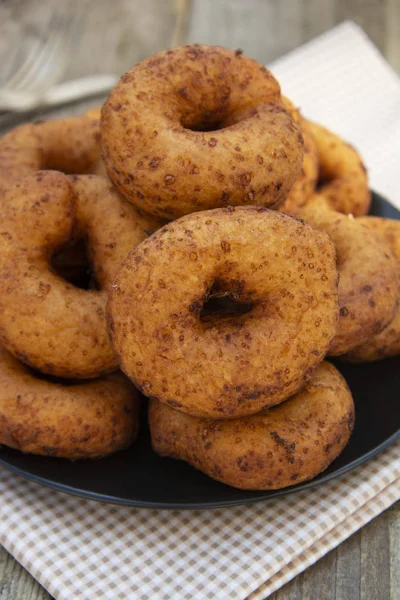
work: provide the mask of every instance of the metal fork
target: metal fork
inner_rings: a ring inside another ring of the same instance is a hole
[[[38,101],[43,94],[62,78],[70,59],[69,50],[75,39],[80,11],[75,11],[68,15],[57,13],[53,15],[48,26],[50,33],[45,41],[36,40],[22,65],[0,90],[0,111],[22,111],[31,109]]]

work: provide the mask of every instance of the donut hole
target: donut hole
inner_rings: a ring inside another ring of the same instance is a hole
[[[196,111],[188,115],[184,115],[181,119],[181,125],[186,129],[195,132],[210,132],[222,130],[237,124],[245,120],[253,117],[257,112],[257,108],[253,106],[237,107],[232,110],[232,106],[226,105],[226,107],[217,111],[210,111],[204,110],[200,112]]]
[[[320,191],[328,184],[333,180],[327,176],[320,173],[318,179],[316,183],[316,190],[317,192]]]
[[[217,277],[210,287],[199,312],[200,320],[202,323],[211,326],[223,320],[237,320],[251,312],[256,304],[252,301],[253,293],[249,290],[245,290],[244,281],[237,279],[226,279]]]
[[[187,124],[183,124],[183,127],[188,130],[195,132],[209,132],[221,130],[227,127],[222,120],[208,120],[206,116],[202,120]]]
[[[318,175],[316,183],[316,190],[317,192],[324,188],[327,184],[328,185],[334,181],[337,175],[329,169],[328,169],[323,165],[320,164],[318,168]]]
[[[204,303],[200,312],[200,320],[205,324],[211,325],[220,320],[230,318],[236,318],[249,313],[252,311],[254,305],[250,303],[242,303],[235,300],[229,295],[218,297],[209,297]]]
[[[97,289],[96,283],[93,276],[86,240],[84,239],[71,240],[64,245],[53,254],[50,261],[50,265],[55,273],[64,280],[78,288],[86,290],[93,289]]]
[[[186,122],[184,118],[181,123],[185,129],[195,132],[210,132],[223,130],[244,120],[249,115],[245,114],[229,114],[216,116],[209,113],[205,113],[194,119],[190,119]]]

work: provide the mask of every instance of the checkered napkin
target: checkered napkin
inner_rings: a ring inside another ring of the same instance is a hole
[[[344,476],[306,491],[252,505],[215,510],[175,511],[135,509],[105,505],[51,491],[0,469],[0,541],[57,600],[100,600],[104,599],[167,600],[178,599],[262,600],[341,542],[400,498],[400,443],[396,443],[377,457]],[[400,181],[396,169],[400,154],[400,82],[362,32],[354,24],[346,23],[273,64],[272,69],[282,83],[283,90],[306,113],[354,142],[365,158],[370,171],[372,187],[400,205]]]

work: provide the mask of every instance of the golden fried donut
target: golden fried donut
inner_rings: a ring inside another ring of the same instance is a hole
[[[257,204],[268,206],[279,204],[286,196],[300,171],[303,153],[303,142],[298,128],[282,103],[279,84],[265,67],[240,53],[219,47],[194,44],[161,52],[135,65],[114,87],[102,108],[101,131],[103,155],[109,177],[128,200],[145,211],[166,219],[172,219],[191,212],[230,205]]]
[[[318,181],[319,163],[317,146],[308,121],[302,117],[300,113],[292,104],[288,99],[284,97],[284,104],[291,113],[295,121],[299,124],[304,143],[304,152],[302,168],[299,175],[284,201],[278,208],[279,212],[295,214],[302,207],[303,207],[314,192]]]
[[[5,134],[0,140],[0,196],[18,179],[43,169],[52,169],[68,173],[89,173],[104,174],[104,168],[100,157],[99,128],[99,121],[92,118],[81,116],[26,124],[19,126]]]
[[[284,488],[313,478],[328,467],[346,446],[354,426],[354,402],[345,381],[338,371],[329,363],[322,362],[300,392],[285,402],[263,413],[237,419],[219,421],[185,415],[155,400],[150,402],[149,419],[153,449],[160,455],[184,460],[214,479],[241,489],[260,490]]]
[[[116,357],[107,334],[105,318],[106,290],[128,251],[146,236],[146,223],[129,204],[124,201],[106,179],[89,175],[70,178],[60,172],[40,171],[21,180],[6,193],[4,202],[0,203],[0,342],[19,360],[43,372],[63,377],[89,378],[112,371],[117,367]],[[87,245],[94,275],[101,291],[80,289],[61,279],[49,266],[52,253],[71,239],[87,238]]]
[[[308,121],[307,126],[316,143],[319,158],[320,180],[319,192],[328,202],[332,208],[345,214],[351,214],[358,216],[366,214],[369,210],[371,199],[368,183],[367,172],[360,156],[355,148],[327,129],[318,124]]]
[[[339,321],[336,335],[329,350],[329,355],[341,355],[364,343],[372,336],[377,334],[385,328],[395,316],[399,299],[398,264],[388,245],[372,236],[358,220],[346,215],[341,214],[331,209],[322,196],[316,193],[299,214],[314,227],[327,233],[335,244],[337,255],[337,266],[340,277],[339,282],[339,302],[340,306]]]
[[[328,237],[295,218],[260,207],[238,207],[193,213],[163,227],[141,243],[128,256],[110,289],[108,311],[110,333],[123,370],[147,396],[154,397],[181,411],[197,416],[227,418],[255,413],[264,408],[277,404],[297,391],[324,356],[335,333],[338,313],[335,250]],[[227,296],[244,306],[244,314],[207,314],[202,308],[210,296]]]
[[[357,218],[357,222],[361,224],[375,235],[384,240],[388,243],[397,259],[400,260],[400,220],[370,216],[366,216]]]
[[[370,338],[362,345],[356,348],[341,358],[343,358],[351,362],[371,362],[400,354],[400,305],[397,310],[394,318],[386,328],[379,334]],[[400,261],[400,221],[376,217],[361,217],[356,220],[360,223],[372,233],[378,236],[389,244],[398,261]]]
[[[132,384],[119,372],[94,381],[76,383],[72,382],[58,383],[46,381],[13,358],[8,352],[0,347],[0,443],[27,453],[76,459],[104,456],[127,447],[133,442],[137,434],[139,419],[139,394]]]

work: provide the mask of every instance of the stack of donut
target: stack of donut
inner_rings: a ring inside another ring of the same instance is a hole
[[[107,333],[105,311],[108,287],[128,251],[145,237],[153,222],[141,216],[132,206],[125,202],[107,179],[96,175],[67,175],[61,171],[37,169],[51,167],[73,172],[83,172],[97,162],[99,155],[98,122],[93,139],[94,121],[84,118],[22,126],[4,136],[0,142],[0,185],[3,189],[0,205],[0,339],[0,443],[25,452],[73,459],[103,456],[129,446],[136,437],[139,418],[139,393],[124,375],[116,372],[118,363]],[[89,255],[91,278],[86,290],[80,287],[86,268],[86,248]],[[53,139],[59,129],[61,137]]]
[[[138,430],[138,390],[149,399],[149,420],[153,449],[160,455],[182,459],[219,481],[244,489],[276,489],[314,478],[338,456],[349,440],[354,422],[354,403],[344,378],[324,357],[330,355],[353,361],[370,361],[400,352],[398,224],[366,216],[370,202],[366,171],[356,151],[329,131],[305,119],[281,92],[279,84],[268,70],[243,54],[218,47],[193,45],[164,51],[134,66],[117,84],[102,107],[79,118],[25,125],[6,134],[0,141],[0,341],[3,346],[0,367],[0,442],[23,451],[72,458],[103,456],[131,444]],[[82,290],[88,263],[91,271]]]

